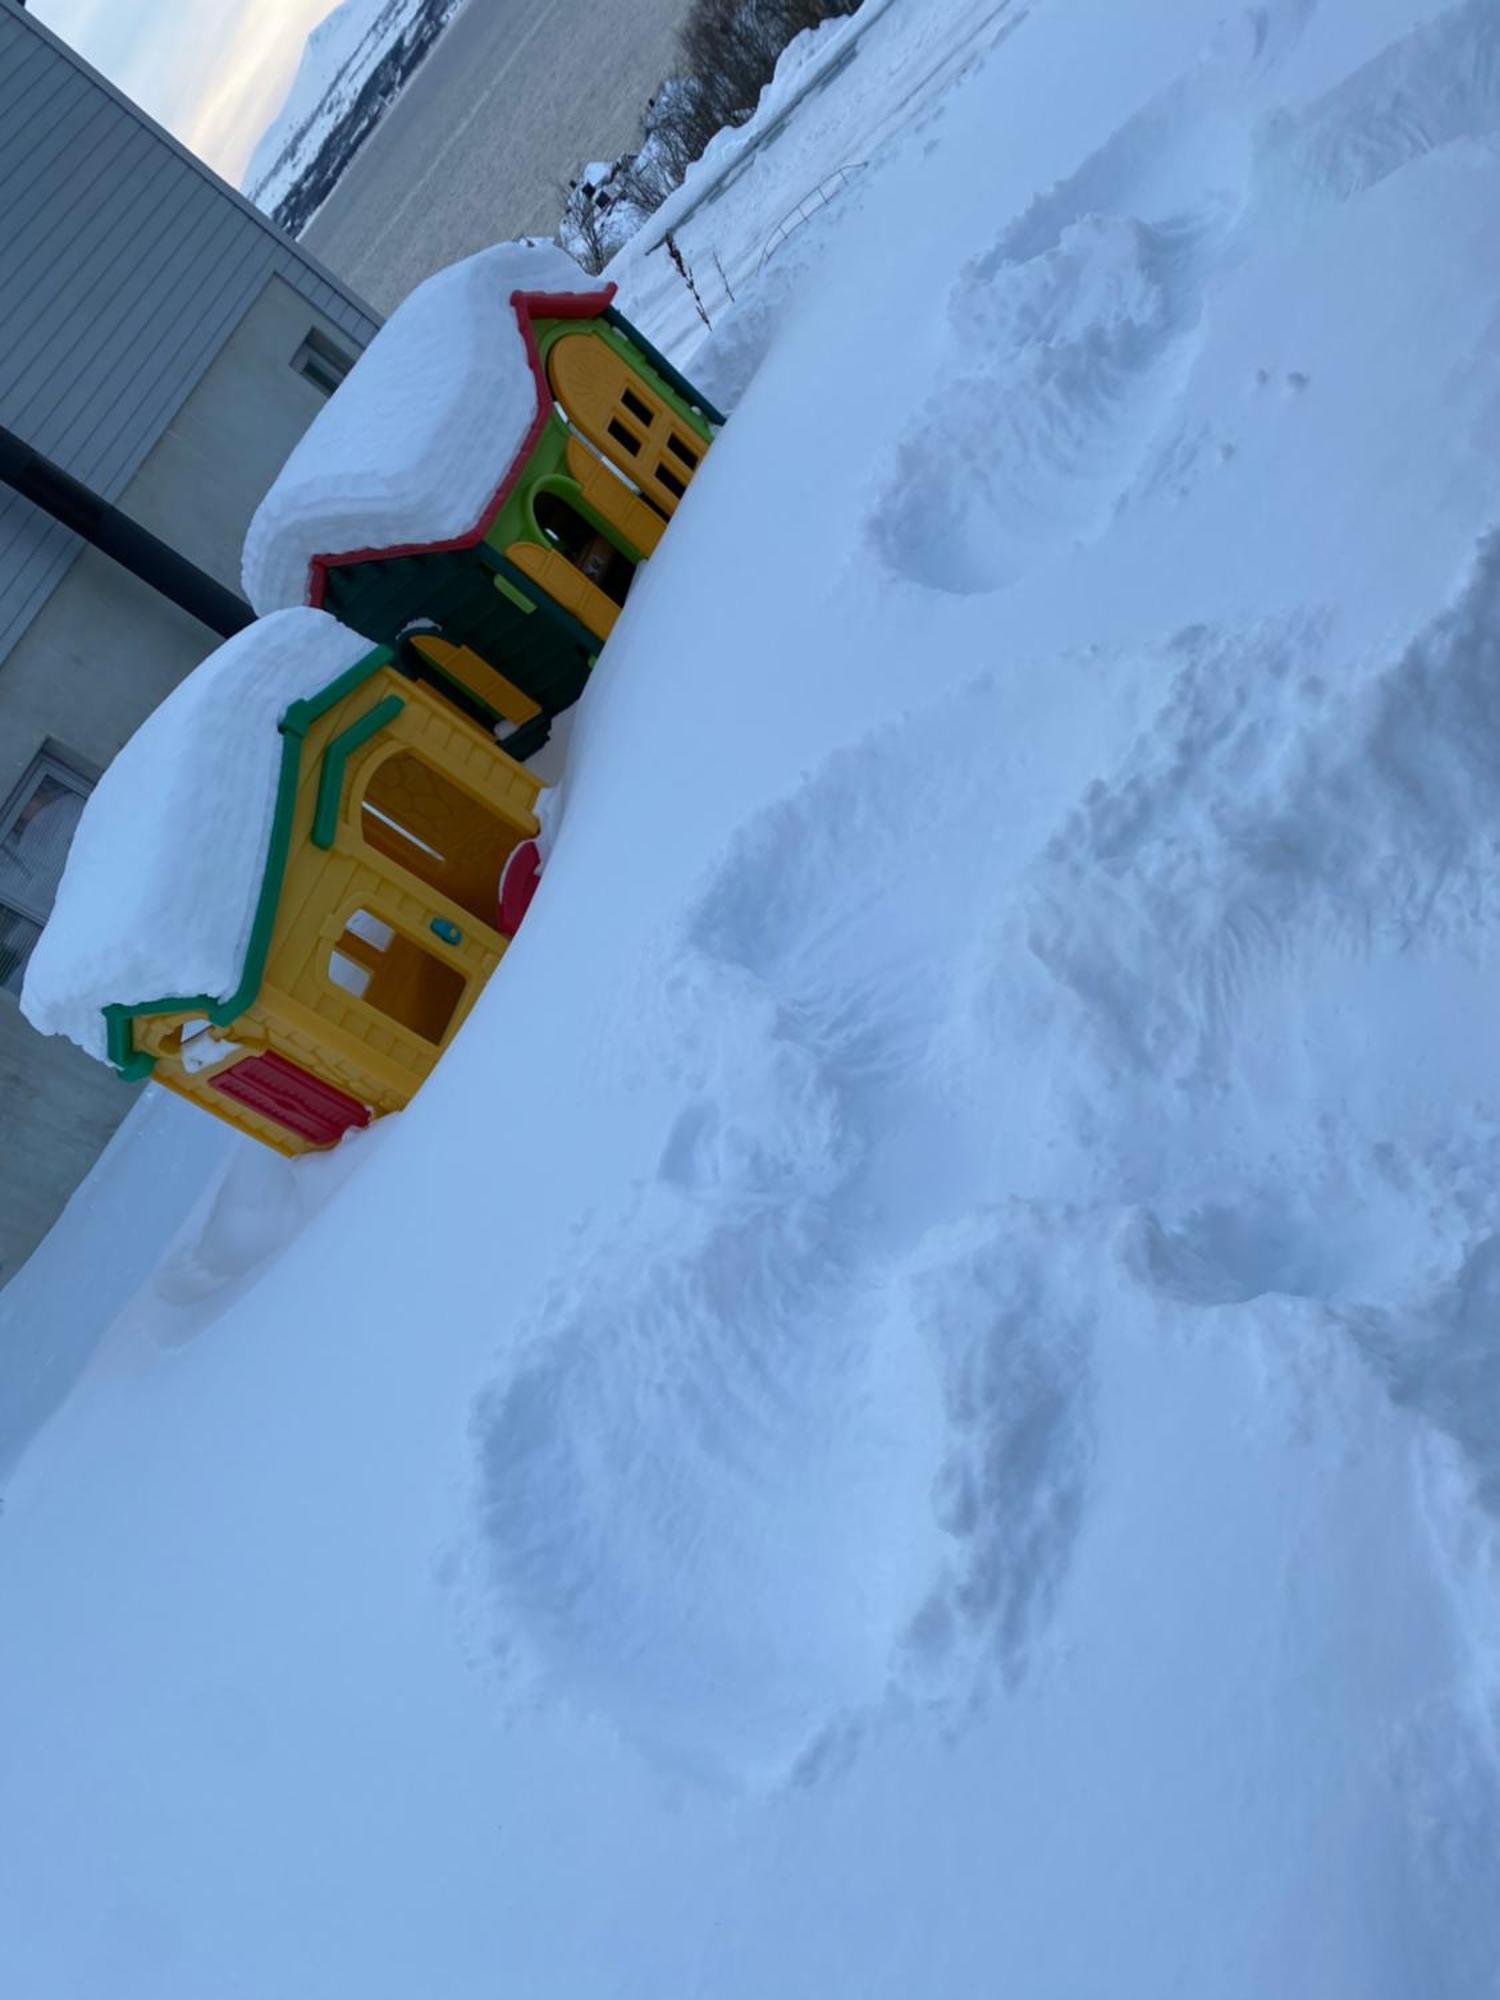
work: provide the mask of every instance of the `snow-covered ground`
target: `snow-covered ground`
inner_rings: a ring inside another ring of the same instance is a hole
[[[410,1110],[301,1168],[238,1149],[150,1272],[117,1193],[176,1142],[165,1119],[43,1246],[69,1327],[88,1260],[120,1312],[84,1380],[9,1478],[1,1527],[0,1991],[25,1995],[253,1996],[1026,1996],[1026,2000],[1471,2000],[1500,1991],[1500,1652],[1494,1512],[1500,1485],[1500,13],[1489,0],[1042,0],[1001,24],[975,0],[906,0],[713,207],[724,246],[760,239],[863,128],[859,181],[764,266],[697,360],[646,249],[621,259],[622,304],[739,404],[604,654],[573,734],[557,848],[522,939]],[[926,44],[944,79],[899,116]]]

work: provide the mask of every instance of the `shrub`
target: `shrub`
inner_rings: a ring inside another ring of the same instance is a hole
[[[679,36],[682,72],[666,82],[648,106],[641,148],[605,172],[593,167],[571,188],[560,237],[591,270],[597,270],[678,185],[720,129],[740,125],[749,117],[789,41],[806,29],[856,10],[860,0],[694,0]]]

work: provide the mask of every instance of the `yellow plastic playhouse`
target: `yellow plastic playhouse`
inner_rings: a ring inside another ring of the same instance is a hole
[[[169,696],[108,770],[85,811],[52,918],[29,966],[23,1005],[39,1027],[68,1033],[131,1079],[149,1077],[286,1154],[324,1146],[409,1101],[457,1030],[521,924],[537,874],[541,781],[473,720],[324,613],[302,608],[259,621],[226,643]]]
[[[115,759],[84,812],[52,919],[30,962],[22,1006],[43,1031],[66,1033],[132,1079],[148,1077],[288,1155],[322,1147],[409,1101],[461,1025],[513,939],[538,878],[541,780],[526,764],[546,740],[551,717],[577,699],[641,562],[652,554],[710,445],[719,415],[552,245],[502,245],[439,274],[408,297],[324,408],[262,503],[245,541],[245,588],[261,617],[193,671]]]
[[[291,705],[281,723],[282,773],[266,868],[240,986],[225,1000],[109,1004],[110,1055],[125,1075],[145,1074],[287,1154],[323,1145],[408,1101],[451,1039],[508,946],[499,909],[506,863],[538,830],[539,781],[436,695],[396,673],[379,648],[317,697]]]

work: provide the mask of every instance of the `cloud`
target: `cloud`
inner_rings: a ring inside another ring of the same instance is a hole
[[[186,143],[237,183],[260,135],[285,101],[310,30],[332,10],[329,0],[246,0],[221,63],[206,80],[181,134]]]
[[[33,0],[33,12],[77,51],[230,181],[238,183],[258,138],[285,101],[309,31],[331,11],[337,0],[155,0],[150,9],[121,8],[116,0]]]

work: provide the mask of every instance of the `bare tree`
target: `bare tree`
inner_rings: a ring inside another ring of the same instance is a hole
[[[560,234],[565,238],[565,246],[588,273],[596,274],[602,270],[610,254],[603,232],[603,219],[591,185],[583,181],[574,181],[562,195],[563,226]]]
[[[629,199],[646,211],[658,206],[721,129],[742,124],[752,112],[785,46],[796,34],[827,19],[855,12],[860,0],[694,0],[679,37],[683,74],[664,87],[652,107],[645,143],[626,171]]]

